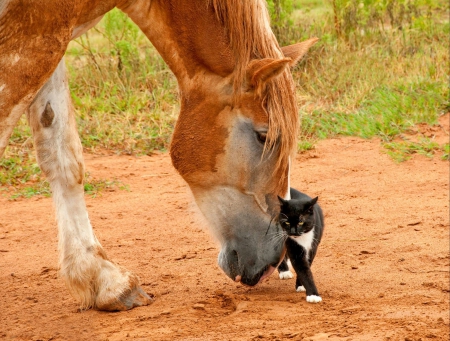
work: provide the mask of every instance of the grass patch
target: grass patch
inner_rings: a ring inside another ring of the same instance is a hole
[[[39,195],[46,197],[52,196],[49,183],[42,176],[41,171],[37,163],[31,141],[27,138],[23,144],[18,143],[23,140],[26,135],[17,135],[17,129],[12,137],[15,143],[8,146],[5,152],[4,157],[0,159],[0,191],[12,200],[19,198],[28,198]],[[129,190],[129,186],[117,180],[93,179],[86,173],[84,182],[84,190],[86,194],[95,197],[103,191]],[[21,125],[18,129],[25,126]]]
[[[49,183],[45,179],[43,180],[35,181],[18,186],[13,186],[9,188],[2,189],[11,201],[20,198],[30,198],[34,196],[38,196],[51,197],[51,191]],[[86,174],[84,186],[84,193],[94,198],[101,195],[101,193],[105,191],[109,192],[113,192],[117,190],[123,190],[130,191],[129,186],[117,180],[93,179],[89,178],[88,174]]]
[[[391,142],[383,144],[387,154],[391,156],[394,160],[398,162],[402,162],[407,160],[411,158],[413,154],[418,154],[426,156],[432,158],[437,151],[441,151],[443,149],[437,143],[428,139],[422,139],[421,141],[417,142],[404,141],[400,142]],[[447,153],[447,160],[448,158],[448,151]]]
[[[69,44],[66,54],[66,64],[69,71],[70,89],[77,115],[77,122],[82,144],[85,149],[96,151],[97,146],[128,154],[147,154],[156,149],[161,150],[167,149],[179,109],[178,104],[178,93],[176,79],[160,56],[140,30],[119,10],[115,9],[107,14],[95,28]]]
[[[394,141],[412,126],[421,123],[436,124],[438,116],[450,110],[447,81],[448,68],[449,4],[443,0],[412,1],[360,0],[334,0],[327,2],[315,0],[268,0],[275,32],[281,45],[292,44],[317,35],[320,40],[293,72],[300,107],[299,112],[302,125],[298,151],[312,150],[318,140],[341,135],[359,136],[363,138],[380,137],[388,153],[397,160],[406,159],[413,153],[431,154],[428,141],[398,143]],[[94,152],[98,148],[104,148],[127,154],[148,154],[155,150],[167,150],[179,108],[176,79],[160,56],[144,35],[123,13],[116,9],[105,15],[101,22],[85,35],[70,43],[66,55],[70,90],[75,109],[77,123],[83,147]],[[0,162],[0,185],[15,188],[34,183],[26,193],[39,193],[41,180],[32,147],[30,130],[24,117],[15,129],[4,157]],[[448,160],[448,144],[438,147],[444,151],[443,159]]]
[[[389,2],[374,0],[359,2],[351,0],[339,0],[318,5],[316,1],[295,1],[292,17],[296,18],[293,25],[286,25],[284,39],[287,44],[314,36],[321,37],[319,41],[293,73],[300,105],[301,130],[300,139],[312,144],[319,140],[340,135],[366,138],[379,137],[384,143],[392,141],[413,126],[420,123],[436,124],[438,117],[449,110],[447,78],[449,24],[447,19],[448,3],[440,0],[423,3],[398,1],[390,7]]]
[[[129,186],[117,180],[88,180],[84,185],[84,192],[92,197],[96,197],[97,195],[101,195],[101,192],[106,191],[112,192],[118,190],[123,190],[130,191]],[[85,176],[89,179],[89,175]]]
[[[450,146],[449,143],[442,145],[443,154],[441,158],[441,159],[445,161],[449,161]]]

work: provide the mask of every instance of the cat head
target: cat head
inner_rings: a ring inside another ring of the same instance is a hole
[[[314,226],[315,222],[314,211],[314,205],[318,202],[318,197],[311,199],[299,199],[285,200],[279,197],[278,197],[280,204],[279,222],[284,231],[291,236],[299,236],[310,231]]]

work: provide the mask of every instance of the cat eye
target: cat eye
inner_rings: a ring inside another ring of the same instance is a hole
[[[259,142],[263,144],[266,142],[267,136],[267,132],[260,132],[256,131],[256,135]]]

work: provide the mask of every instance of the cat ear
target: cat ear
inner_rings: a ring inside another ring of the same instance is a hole
[[[286,200],[285,200],[279,196],[277,196],[279,201],[281,204],[282,205],[284,205],[286,202]]]
[[[313,206],[317,203],[318,199],[318,197],[313,198],[310,202],[310,205]]]

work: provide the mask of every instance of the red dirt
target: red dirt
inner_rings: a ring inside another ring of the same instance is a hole
[[[116,179],[128,185],[130,190],[103,191],[96,197],[86,196],[90,217],[98,237],[110,257],[139,275],[145,290],[156,297],[152,305],[125,312],[107,313],[90,310],[81,312],[57,273],[57,235],[51,198],[37,197],[12,201],[0,196],[0,280],[2,291],[0,299],[0,339],[15,340],[333,340],[449,340],[449,162],[419,156],[398,165],[380,150],[380,141],[351,138],[340,138],[320,142],[315,151],[298,156],[292,174],[292,186],[318,197],[325,213],[325,234],[312,268],[323,303],[311,305],[305,301],[305,294],[294,292],[294,279],[281,281],[275,273],[261,285],[251,288],[234,283],[223,274],[216,264],[218,249],[198,215],[185,184],[172,168],[168,154],[160,154],[149,157],[86,155],[87,170],[97,179]]]

